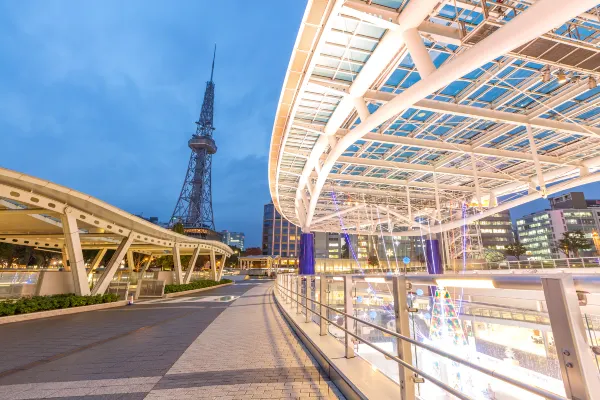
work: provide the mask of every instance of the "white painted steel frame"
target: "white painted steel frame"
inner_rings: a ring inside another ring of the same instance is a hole
[[[461,46],[451,53],[448,61],[436,69],[429,56],[434,50],[443,52],[437,42],[460,44],[456,26],[446,27],[440,25],[439,1],[411,1],[400,11],[372,12],[386,8],[357,1],[315,1],[309,3],[296,46],[304,39],[313,7],[329,10],[319,22],[319,34],[314,36],[302,76],[295,80],[296,89],[290,89],[290,70],[286,78],[274,130],[269,167],[270,189],[275,205],[284,216],[308,231],[340,231],[338,214],[349,220],[364,219],[365,203],[385,204],[389,212],[379,219],[391,219],[392,213],[432,219],[436,232],[453,228],[444,209],[452,200],[485,204],[484,213],[472,217],[478,219],[504,209],[556,192],[556,188],[572,187],[600,180],[593,171],[600,167],[600,130],[595,119],[590,122],[578,117],[595,106],[583,102],[564,108],[573,99],[585,93],[588,83],[585,79],[558,88],[531,111],[517,111],[511,103],[519,96],[527,96],[540,79],[535,74],[508,90],[487,109],[476,103],[480,95],[467,100],[468,93],[486,92],[504,82],[499,74],[510,69],[527,70],[526,64],[516,64],[508,55],[515,48],[545,34],[569,20],[579,17],[598,3],[588,0],[574,3],[555,0],[539,0],[474,46]],[[421,137],[393,135],[385,132],[395,119],[404,125],[402,112],[409,108],[431,113],[431,117],[421,124],[425,129],[453,117],[467,118],[460,124],[448,125],[452,135],[483,123],[493,124],[468,143],[449,136],[431,140],[426,130],[417,129]],[[387,78],[408,54],[416,65],[405,70],[419,73],[421,80],[397,94],[381,90]],[[495,63],[460,93],[456,103],[444,101],[440,90],[489,62]],[[418,154],[406,163],[378,158],[365,152],[369,145],[387,144],[392,146],[385,157],[403,149]],[[525,128],[502,148],[489,145],[491,141],[521,127]],[[386,233],[392,235],[419,235],[418,231],[406,231],[406,224],[388,224]],[[361,67],[350,82],[334,78],[348,65]],[[339,60],[338,67],[329,70],[333,78],[324,78],[314,72],[323,69],[325,60]],[[379,38],[356,33],[361,26],[376,27],[384,32]],[[558,106],[564,107],[560,119],[550,119],[543,115]],[[545,148],[569,136],[577,139],[550,151]],[[359,49],[356,40],[371,41],[375,46],[373,51]],[[420,201],[407,201],[399,196],[402,187],[411,188],[411,197]],[[322,50],[327,47],[339,49],[344,54],[336,59]],[[362,53],[368,56],[366,62],[351,61],[349,55]],[[515,144],[530,139],[529,144],[520,151],[514,151]],[[524,190],[530,193],[522,197],[497,200],[501,196],[514,196]],[[355,28],[339,30],[340,23],[357,24]],[[292,91],[294,100],[283,108],[283,101]],[[433,162],[423,159],[429,154],[441,155]],[[378,224],[372,222],[365,231],[372,234]],[[535,136],[549,131],[557,133],[540,139]],[[346,37],[345,45],[334,44],[339,37]],[[341,194],[340,201],[331,200],[331,193]],[[354,155],[346,154],[351,146],[358,147]],[[361,224],[355,224],[353,232],[362,233]],[[395,15],[392,22],[389,18],[380,19],[377,15]],[[425,46],[421,36],[434,44]],[[275,147],[276,136],[282,140]],[[370,105],[377,105],[371,113]]]

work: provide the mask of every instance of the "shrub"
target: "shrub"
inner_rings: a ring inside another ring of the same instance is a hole
[[[61,294],[49,296],[36,296],[12,300],[0,301],[0,316],[6,316],[58,309],[113,302],[118,300],[117,294],[109,294],[89,296],[79,296],[72,294]]]
[[[200,280],[194,281],[188,284],[183,284],[179,285],[173,284],[169,285],[165,285],[164,293],[166,294],[198,289],[205,288],[232,282],[231,280],[227,279],[223,279],[219,282],[212,280]]]

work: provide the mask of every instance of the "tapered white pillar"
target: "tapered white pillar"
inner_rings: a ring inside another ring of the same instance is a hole
[[[176,243],[173,247],[172,253],[174,265],[175,275],[175,283],[179,285],[183,283],[182,278],[183,280],[182,273],[180,250]]]
[[[79,230],[77,224],[77,220],[73,211],[70,207],[67,207],[61,218],[65,240],[65,245],[68,256],[74,287],[75,294],[80,295],[89,295],[90,293],[82,250],[79,235]]]
[[[184,282],[186,284],[190,282],[196,262],[200,252],[200,246],[199,246],[195,248],[195,249],[188,265],[188,268],[185,275]]]
[[[217,279],[217,270],[215,253],[214,249],[211,249],[210,252],[210,259],[212,275],[212,279],[216,281]]]
[[[131,231],[128,237],[123,238],[121,242],[106,266],[104,272],[98,280],[92,290],[92,294],[104,294],[113,278],[115,273],[126,254],[130,246],[133,242],[135,232]]]

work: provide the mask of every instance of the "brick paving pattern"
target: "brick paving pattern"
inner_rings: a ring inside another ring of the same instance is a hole
[[[216,399],[297,399],[342,398],[340,392],[328,379],[291,331],[277,310],[271,296],[272,286],[267,284],[252,289],[226,309],[191,345],[157,384],[146,398],[151,399],[187,398]]]
[[[0,336],[7,339],[0,346],[4,356],[0,363],[0,399],[12,400],[50,398],[61,399],[109,400],[166,399],[288,399],[343,398],[338,390],[328,379],[292,333],[273,303],[270,282],[261,285],[233,286],[193,296],[176,304],[161,302],[110,311],[87,313],[0,326]],[[212,295],[243,295],[234,302],[213,302],[197,301]]]

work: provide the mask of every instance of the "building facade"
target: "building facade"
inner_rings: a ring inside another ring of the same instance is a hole
[[[262,249],[263,255],[281,256],[281,266],[297,265],[298,254],[301,231],[301,228],[291,223],[281,216],[272,203],[264,205],[263,224]]]
[[[238,248],[242,251],[245,249],[244,244],[245,236],[243,232],[230,232],[224,229],[221,233],[223,238],[222,241],[229,246],[234,246]]]
[[[514,242],[513,228],[511,216],[509,210],[505,210],[482,219],[476,222],[478,226],[481,237],[481,244],[484,249],[503,251],[505,246]]]
[[[599,232],[600,220],[600,209],[594,206],[597,200],[586,200],[581,192],[571,192],[550,199],[551,209],[541,211],[527,215],[517,220],[517,233],[521,242],[527,250],[527,254],[531,260],[558,258],[567,258],[566,254],[558,248],[557,243],[562,238],[564,232],[582,231],[590,241],[589,250],[580,251],[580,256],[584,257],[598,255],[594,240],[594,233]],[[589,202],[591,207],[587,208]]]

